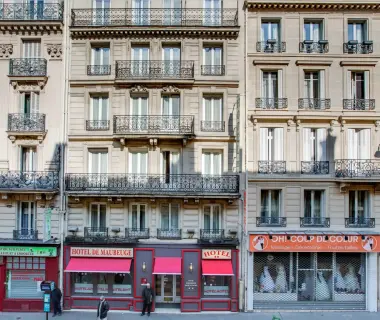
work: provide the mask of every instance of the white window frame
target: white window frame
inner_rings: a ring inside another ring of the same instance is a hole
[[[142,161],[141,157],[142,158],[141,154],[146,154],[146,173],[147,175],[149,170],[148,166],[149,160],[148,161],[149,156],[149,152],[146,150],[131,150],[129,153],[129,170],[130,174],[146,174],[141,172],[142,165],[141,167]],[[137,169],[137,171],[140,173],[132,173],[133,170],[132,169],[133,154],[138,154]]]
[[[314,42],[318,42],[320,40],[325,40],[323,39],[324,35],[324,25],[323,20],[304,20],[303,31],[303,39],[306,40],[310,40]],[[314,26],[315,26],[318,25],[318,34],[317,38],[319,39],[315,39]],[[306,34],[306,30],[305,26],[308,25],[309,25],[309,32],[310,32],[308,36]]]
[[[221,45],[217,46],[219,45],[211,46],[213,45],[205,45],[203,48],[203,65],[207,65],[206,60],[206,55],[209,54],[211,55],[211,66],[218,66],[223,65],[223,46]],[[220,63],[216,63],[215,52],[216,50],[220,50]],[[207,49],[211,50],[209,51],[211,52],[207,53]]]
[[[307,218],[305,217],[306,210],[305,192],[311,192],[311,200],[310,204],[311,206],[310,210],[311,214],[311,219],[319,218],[323,219],[326,215],[325,209],[326,195],[326,191],[323,189],[304,189],[303,192],[303,202],[304,200],[303,207],[303,217]],[[315,192],[321,192],[320,215],[320,217],[315,216],[315,212],[314,207],[315,206],[314,201]]]
[[[95,60],[96,50],[99,49],[100,51],[100,66],[105,66],[110,65],[110,47],[104,46],[95,46],[95,45],[91,47],[91,65],[95,65]],[[108,49],[108,53],[107,51],[108,57],[108,64],[106,64],[104,63],[105,59],[105,49]]]
[[[38,151],[36,146],[20,146],[20,170],[24,172],[31,172],[38,171]],[[27,162],[24,162],[24,154],[28,154],[28,158]],[[24,150],[26,151],[28,152],[24,152]]]
[[[268,216],[264,217],[267,218],[272,218],[272,216],[271,204],[272,192],[274,191],[278,191],[279,193],[279,201],[278,210],[279,208],[278,216],[274,217],[273,218],[281,218],[283,210],[282,209],[283,199],[282,201],[283,190],[281,189],[261,189],[260,192],[260,199],[259,204],[260,202],[259,209],[260,217],[264,218],[262,215],[262,208],[263,204],[261,200],[261,196],[263,191],[268,192],[268,198],[269,196],[268,203]]]
[[[151,1],[149,0],[132,0],[132,9],[133,23],[136,25],[149,25],[150,23],[150,14],[145,15],[141,14],[141,10],[147,10],[151,8]]]
[[[134,96],[130,98],[130,114],[133,116],[142,116],[149,115],[149,97],[145,96]],[[147,114],[142,114],[142,101],[145,100],[147,101]],[[137,101],[139,111],[138,114],[134,114],[133,111],[134,101]]]
[[[303,161],[327,161],[328,157],[327,156],[327,128],[303,128]]]
[[[90,97],[90,120],[95,120],[94,113],[94,99],[98,99],[99,101],[99,106],[101,105],[102,107],[99,107],[98,114],[98,120],[102,121],[103,120],[109,120],[109,97],[100,95],[101,96],[95,96],[95,95]],[[103,106],[104,101],[106,101],[106,118],[104,119],[102,118],[103,116],[102,110]]]
[[[284,128],[278,127],[274,128],[274,127],[264,127],[260,129],[260,150],[259,154],[260,158],[260,161],[284,161]]]
[[[351,218],[355,219],[359,219],[358,210],[358,192],[366,192],[367,201],[368,205],[367,212],[366,211],[363,218],[369,218],[371,217],[372,209],[372,195],[370,190],[366,189],[361,189],[363,190],[349,190],[348,195],[348,217]],[[353,192],[351,191],[355,192],[355,200],[354,217],[351,217],[350,214],[350,210],[349,206],[350,202],[350,192]]]
[[[181,229],[180,220],[181,211],[181,207],[179,203],[162,203],[160,207],[160,229],[163,230],[169,230],[173,229],[173,226],[171,225],[172,219],[172,207],[173,205],[178,206],[178,210],[177,223],[178,228],[176,229]],[[163,229],[162,226],[162,212],[163,214],[162,206],[164,205],[168,205],[169,215],[169,228],[167,229]]]
[[[358,43],[361,43],[367,40],[368,38],[368,21],[364,20],[357,20],[359,21],[352,20],[348,20],[347,23],[347,40],[350,41],[358,41]],[[357,30],[356,30],[359,25],[363,26],[362,27],[362,35],[361,33],[362,39],[358,39],[357,34]],[[354,32],[353,33],[353,39],[349,39],[349,25],[352,24]]]
[[[209,171],[211,172],[210,175],[221,175],[223,171],[223,152],[221,151],[212,151],[202,150],[202,173],[204,176],[206,171],[205,164],[205,158],[206,154],[210,154],[211,159],[210,164],[211,162],[211,167]],[[217,156],[215,155],[220,156],[220,170],[216,171],[214,167],[214,157]]]
[[[179,175],[182,171],[181,168],[182,168],[181,164],[182,158],[181,150],[179,149],[172,149],[170,150],[165,149],[161,150],[161,157],[160,155],[161,162],[160,166],[161,168],[161,173],[162,175],[166,175],[166,165],[164,157],[164,153],[167,152],[171,153],[170,154],[170,175],[172,175],[174,170],[173,169],[173,154],[178,154],[178,165],[177,163],[178,169],[178,173]]]
[[[262,20],[261,23],[261,30],[260,28],[261,36],[261,40],[262,42],[266,42],[269,40],[276,40],[278,43],[281,42],[281,21],[271,20]],[[267,25],[268,31],[268,39],[265,39],[264,32],[264,28],[263,30],[264,25]],[[272,26],[273,25],[277,25],[277,37],[274,37]]]
[[[108,159],[109,155],[108,149],[100,148],[89,148],[88,151],[88,172],[91,174],[104,174],[108,173],[108,167],[109,163]],[[98,166],[97,171],[99,172],[93,172],[92,163],[92,158],[94,155],[95,153],[99,158]],[[105,166],[106,170],[106,172],[101,172],[102,170],[101,156],[98,155],[101,154],[106,154],[105,160],[106,162]]]
[[[203,99],[203,120],[206,121],[215,121],[220,122],[218,121],[223,121],[223,97],[221,96],[204,96]],[[210,104],[212,112],[211,113],[211,119],[206,119],[206,100],[210,100]],[[214,111],[217,108],[219,108],[220,114],[220,118],[218,119]]]
[[[223,213],[221,204],[204,204],[202,210],[202,222],[203,230],[205,227],[205,209],[206,207],[210,207],[210,226],[213,226],[214,218],[214,213],[213,208],[215,207],[219,207],[219,219],[218,223],[219,227],[218,231],[219,230],[223,229]],[[210,232],[214,231],[212,230],[214,229],[210,229]]]
[[[347,128],[347,159],[358,160],[367,160],[371,158],[371,138],[372,132],[370,128]],[[360,154],[365,154],[364,157]]]
[[[140,224],[140,218],[141,212],[140,208],[144,206],[145,208],[145,213],[144,222],[145,224],[144,229],[148,228],[148,220],[149,222],[148,215],[148,208],[147,204],[143,203],[131,203],[130,206],[129,223],[130,228],[132,229],[141,230],[142,228]],[[137,224],[136,228],[133,227],[133,206],[137,206],[137,216],[136,218]]]
[[[108,225],[108,221],[107,206],[105,203],[93,202],[91,204],[90,202],[89,208],[88,225],[91,227],[96,228],[100,228],[100,206],[104,206],[105,208],[105,227],[109,226]],[[97,219],[97,226],[93,226],[92,223],[92,207],[95,206],[97,207],[97,213],[96,211]]]
[[[169,105],[169,109],[170,111],[168,116],[176,116],[174,117],[180,116],[181,112],[181,98],[179,94],[169,95],[168,95],[165,94],[161,96],[161,114],[164,115],[164,99],[167,98],[168,98]],[[173,101],[175,100],[172,98],[178,99],[178,114],[176,114],[172,111],[175,111]]]
[[[25,230],[29,231],[36,230],[37,216],[37,203],[32,201],[19,201],[18,204],[18,210],[17,225],[17,229],[20,230]],[[22,228],[22,204],[24,203],[28,203],[28,224],[29,228],[27,229]],[[32,210],[32,203],[34,204],[34,208]],[[33,215],[33,222],[31,217]]]
[[[271,99],[282,98],[283,94],[283,70],[279,69],[280,70],[261,70],[261,97],[265,99]],[[266,91],[264,86],[265,82],[265,75],[268,75],[268,90],[269,94],[267,96]],[[275,73],[277,76],[277,93],[273,85],[273,81],[272,76],[273,78]]]

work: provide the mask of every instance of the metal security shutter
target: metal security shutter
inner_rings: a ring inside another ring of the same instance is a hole
[[[40,291],[38,289],[39,282],[44,280],[45,274],[43,271],[11,270],[10,269],[8,277],[8,283],[7,298],[37,299],[42,299],[44,293]]]

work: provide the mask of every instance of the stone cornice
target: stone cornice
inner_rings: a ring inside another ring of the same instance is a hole
[[[2,21],[0,19],[0,33],[6,34],[9,33],[23,33],[23,34],[27,33],[31,34],[52,33],[58,33],[56,32],[62,33],[63,29],[63,25],[61,21],[47,22],[33,23],[27,22],[23,22],[16,21],[18,22]]]

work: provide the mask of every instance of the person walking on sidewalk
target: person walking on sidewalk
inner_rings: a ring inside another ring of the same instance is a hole
[[[145,289],[144,287],[142,295],[143,299],[143,307],[142,311],[141,316],[144,316],[145,314],[146,309],[147,311],[147,315],[150,316],[150,315],[152,304],[154,300],[154,292],[150,285],[150,283],[147,283]]]
[[[107,301],[106,301],[104,296],[101,296],[100,299],[100,301],[98,305],[97,312],[97,319],[103,320],[107,320],[107,316],[109,309],[109,305]]]
[[[51,298],[53,306],[53,313],[54,311],[53,317],[55,317],[58,313],[58,317],[62,315],[61,302],[62,294],[61,290],[57,287],[55,287],[51,293]]]

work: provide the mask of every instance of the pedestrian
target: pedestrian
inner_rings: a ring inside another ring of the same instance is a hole
[[[147,311],[147,315],[150,316],[150,315],[152,304],[154,300],[154,292],[150,285],[150,283],[147,283],[145,289],[144,287],[142,295],[143,299],[143,309],[141,315],[142,316],[146,315],[145,314],[146,309]]]
[[[53,317],[57,316],[56,315],[60,316],[62,315],[61,302],[62,294],[61,290],[57,287],[56,287],[52,290],[51,294],[51,298],[53,306],[53,310],[54,312]]]
[[[109,305],[107,301],[106,301],[104,296],[101,296],[100,299],[100,301],[98,305],[97,314],[97,318],[101,320],[107,320],[107,316],[109,309]]]

